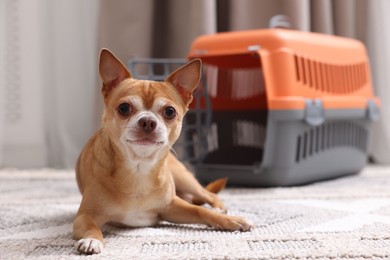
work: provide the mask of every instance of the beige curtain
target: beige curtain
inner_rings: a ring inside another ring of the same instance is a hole
[[[140,57],[185,57],[191,43],[199,35],[225,31],[267,28],[271,17],[278,14],[287,15],[291,20],[294,28],[305,31],[312,31],[364,39],[367,22],[368,6],[375,6],[384,0],[375,1],[361,0],[215,0],[146,0],[142,1],[132,0],[119,0],[113,1],[101,0],[99,27],[99,46],[111,48],[121,58],[125,60],[133,56]]]

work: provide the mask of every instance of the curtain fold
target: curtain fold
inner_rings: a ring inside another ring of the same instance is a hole
[[[98,26],[98,47],[105,47],[110,49],[114,52],[122,59],[126,61],[133,56],[144,57],[150,57],[153,53],[153,44],[154,38],[153,29],[155,25],[154,22],[154,12],[155,4],[159,3],[152,0],[135,1],[133,0],[118,0],[114,1],[100,0],[100,6]]]
[[[6,109],[5,104],[5,93],[4,89],[6,82],[5,78],[6,74],[5,70],[0,68],[0,123],[0,168],[3,164],[4,141],[5,133],[5,113]],[[4,60],[6,56],[5,51],[6,47],[5,46],[5,28],[1,28],[0,31],[0,39],[4,39],[0,41],[0,58],[1,56]],[[7,24],[6,19],[6,2],[4,1],[0,1],[0,24],[5,25]],[[0,60],[0,66],[4,66],[5,62]]]
[[[204,34],[216,33],[216,5],[215,1],[204,0],[192,1],[172,0],[166,1],[161,3],[169,10],[167,14],[160,15],[159,25],[162,25],[161,30],[153,29],[156,36],[154,43],[158,46],[161,44],[165,46],[165,50],[160,48],[158,52],[155,53],[155,57],[163,57],[178,58],[185,57],[192,42],[197,36]],[[156,13],[158,13],[159,9],[155,9]]]
[[[311,6],[310,12],[311,14],[311,31],[316,32],[320,32],[328,34],[334,34],[334,28],[332,12],[332,2],[328,0],[318,0],[316,1],[312,1],[310,6]]]

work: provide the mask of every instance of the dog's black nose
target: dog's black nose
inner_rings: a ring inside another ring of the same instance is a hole
[[[157,124],[156,120],[150,117],[144,117],[140,119],[139,118],[138,125],[145,133],[150,133],[154,131],[157,125]]]

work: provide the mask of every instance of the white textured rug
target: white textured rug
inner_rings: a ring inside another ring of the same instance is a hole
[[[76,259],[80,258],[125,259],[357,259],[390,259],[390,168],[369,167],[360,174],[330,181],[300,187],[286,188],[251,189],[227,189],[221,195],[229,210],[229,214],[243,215],[255,224],[256,228],[249,232],[220,232],[204,226],[190,225],[176,225],[164,223],[157,227],[126,229],[107,226],[103,228],[106,239],[104,252],[99,256],[80,256],[73,247],[74,242],[71,238],[71,224],[81,198],[78,192],[72,171],[56,171],[52,170],[26,171],[4,170],[0,171],[0,259]]]

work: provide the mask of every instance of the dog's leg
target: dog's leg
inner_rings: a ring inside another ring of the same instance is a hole
[[[210,203],[206,200],[208,199],[207,195],[213,197],[215,196],[217,198],[213,198],[213,200],[218,199],[216,200],[220,202],[219,198],[216,194],[218,193],[225,188],[227,182],[227,178],[222,178],[224,179],[218,179],[210,183],[204,188],[206,191],[206,193],[203,193],[197,196],[198,197],[194,196],[192,199],[192,203],[196,205],[202,205],[206,203]],[[223,209],[225,208],[220,208]]]
[[[206,208],[194,205],[187,202],[176,196],[175,196],[173,200],[170,205],[163,209],[160,213],[160,217],[164,220],[175,223],[188,224],[203,224],[211,226],[219,229],[232,231],[237,230],[246,231],[250,230],[252,226],[243,218],[239,217],[225,215],[211,210]]]
[[[190,171],[188,171],[186,167],[171,154],[169,154],[168,158],[171,171],[175,184],[178,195],[183,198],[186,198],[188,194],[193,197],[185,200],[191,200],[198,205],[206,203],[210,204],[214,208],[225,210],[224,204],[215,193],[211,192],[204,188],[203,188]],[[220,188],[221,190],[224,186],[224,183]],[[214,191],[219,192],[219,189]]]
[[[75,242],[75,247],[80,253],[87,254],[97,254],[101,252],[103,248],[103,236],[101,231],[95,220],[90,215],[86,214],[78,214],[73,224],[73,238],[79,241]]]

